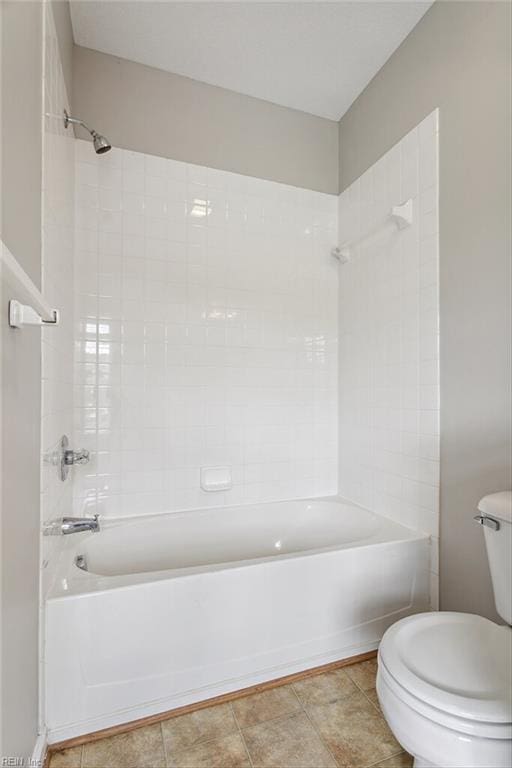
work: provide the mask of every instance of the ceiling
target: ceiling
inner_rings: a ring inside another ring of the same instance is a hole
[[[108,0],[71,0],[71,13],[75,43],[83,46],[333,120],[338,120],[433,3],[412,1],[390,2],[171,2]]]

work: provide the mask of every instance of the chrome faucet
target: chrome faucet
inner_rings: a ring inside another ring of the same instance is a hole
[[[90,459],[90,452],[86,449],[83,448],[76,451],[72,450],[66,450],[64,460],[66,465],[87,464]]]
[[[95,514],[92,518],[66,517],[51,521],[44,527],[44,535],[66,535],[85,531],[96,532],[100,532],[99,515]]]
[[[61,531],[63,535],[85,531],[99,532],[100,528],[99,519],[99,515],[97,513],[91,518],[62,517]]]
[[[69,440],[67,436],[63,435],[57,447],[44,454],[44,462],[58,467],[60,479],[64,481],[67,479],[70,469],[74,465],[82,465],[87,464],[90,460],[90,453],[87,449],[83,448],[75,451],[69,448]]]

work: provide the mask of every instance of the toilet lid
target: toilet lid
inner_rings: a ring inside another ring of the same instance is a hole
[[[380,660],[394,679],[408,692],[434,707],[457,716],[481,722],[512,723],[512,630],[475,615],[446,612],[415,615],[399,621],[385,633],[379,649]]]

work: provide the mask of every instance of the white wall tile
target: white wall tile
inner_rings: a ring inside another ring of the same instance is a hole
[[[176,509],[335,493],[337,488],[336,467],[337,294],[336,269],[328,252],[337,239],[336,197],[117,149],[112,164],[88,154],[84,141],[76,141],[77,209],[76,249],[75,402],[76,438],[94,445],[95,459],[75,487],[75,506],[80,512],[95,500],[105,515],[133,515]],[[229,464],[233,467],[234,489],[221,494],[205,494],[198,485],[201,465]],[[98,232],[98,257],[87,258],[97,246],[90,234]]]
[[[61,321],[59,325],[42,329],[42,406],[41,523],[70,513],[72,506],[72,477],[65,484],[61,481],[56,466],[48,459],[58,450],[61,436],[65,432],[71,439],[73,430],[73,334],[74,204],[75,144],[71,131],[66,131],[61,115],[69,106],[61,64],[51,4],[44,2],[43,91],[45,95],[44,110],[42,196],[42,290],[49,303],[60,309]],[[77,191],[80,200],[81,222],[88,225],[95,233],[98,205],[95,173],[79,158],[82,168],[81,183]],[[41,543],[42,571],[42,599],[54,580],[56,559],[61,547],[61,540],[57,537],[44,536]],[[91,236],[89,232],[83,236],[83,247],[91,248]],[[77,260],[77,272],[82,275],[83,252]],[[84,370],[80,374],[85,387],[88,380]]]
[[[429,116],[339,197],[339,241],[345,243],[373,231],[378,233],[354,251],[352,262],[339,267],[339,490],[342,495],[413,528],[418,528],[435,537],[439,528],[439,357],[438,255],[437,111]],[[378,229],[390,208],[409,198],[413,200],[414,224],[401,232]],[[437,581],[433,576],[431,589],[436,590]],[[436,567],[437,555],[435,551],[431,563]],[[438,605],[433,592],[432,605]]]

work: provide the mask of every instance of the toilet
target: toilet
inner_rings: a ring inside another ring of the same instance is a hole
[[[430,612],[407,617],[389,628],[381,641],[378,657],[377,692],[384,716],[398,741],[414,758],[414,768],[510,768],[512,764],[512,551],[512,492],[506,491],[485,496],[478,505],[479,514],[474,518],[483,525],[497,611],[508,626],[501,626],[480,616],[455,612]]]

